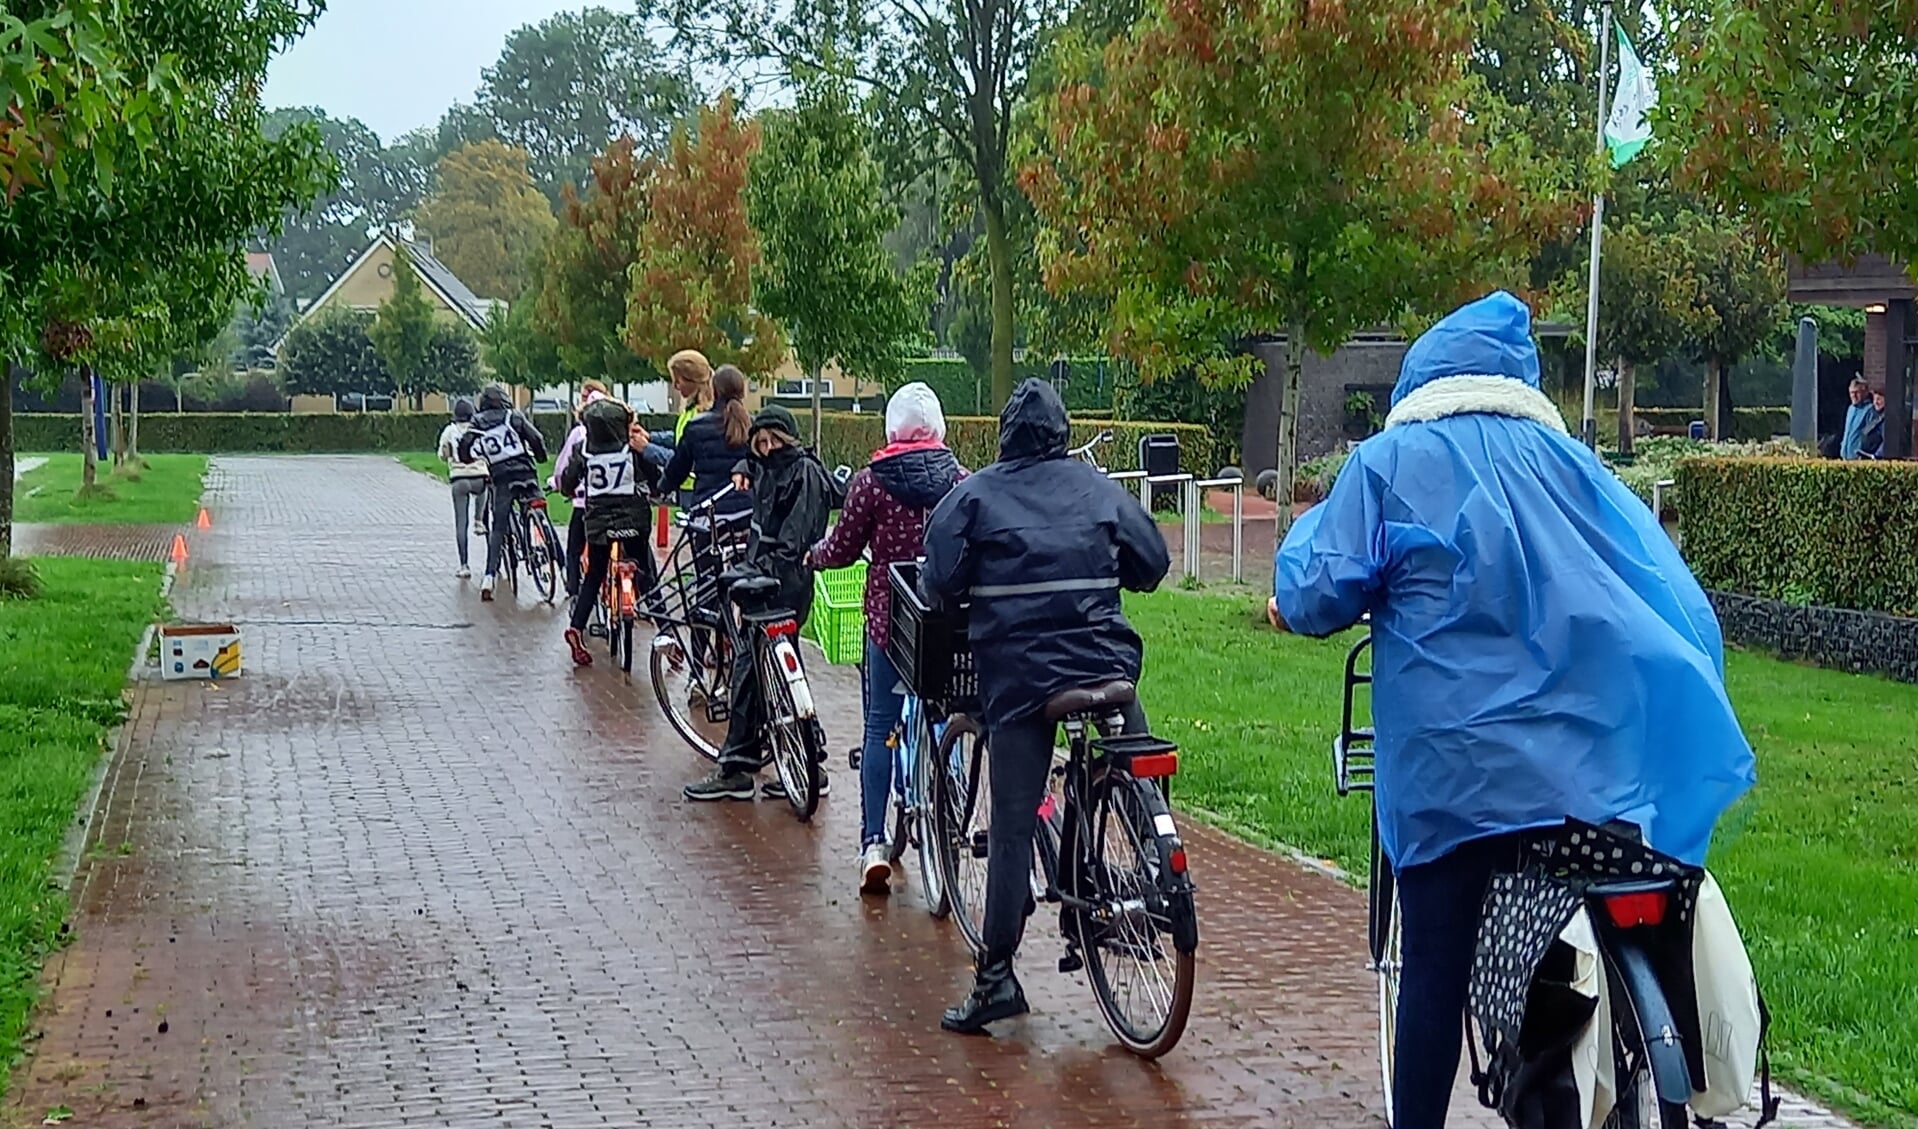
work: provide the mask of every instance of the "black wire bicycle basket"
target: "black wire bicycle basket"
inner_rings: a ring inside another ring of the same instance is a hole
[[[975,664],[968,637],[969,609],[963,605],[932,610],[918,592],[919,563],[905,560],[888,565],[892,604],[887,653],[907,688],[921,700],[943,703],[952,712],[961,712],[977,699],[978,685]]]

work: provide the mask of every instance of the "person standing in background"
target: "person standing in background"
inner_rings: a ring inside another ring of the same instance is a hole
[[[1868,421],[1860,445],[1860,456],[1864,458],[1879,459],[1884,457],[1884,452],[1887,398],[1883,389],[1873,388],[1871,392],[1872,418]]]
[[[1864,443],[1867,433],[1872,429],[1874,418],[1882,427],[1882,413],[1873,407],[1869,383],[1861,378],[1853,380],[1849,387],[1850,406],[1845,417],[1845,424],[1840,447],[1840,457],[1845,460],[1857,460],[1864,456]]]
[[[554,463],[554,471],[547,484],[548,492],[562,493],[559,483],[560,473],[585,439],[583,412],[585,407],[609,395],[608,385],[598,380],[587,380],[582,385],[580,398],[574,409],[574,425],[570,430]],[[585,499],[583,493],[577,493],[570,499],[573,508],[566,535],[566,557],[564,571],[565,588],[569,598],[577,598],[581,579],[582,556],[586,545],[583,512]]]
[[[488,464],[481,458],[461,462],[458,456],[459,439],[470,430],[475,408],[469,400],[460,399],[453,405],[453,420],[442,431],[438,440],[438,456],[447,462],[455,522],[455,536],[459,562],[455,575],[461,579],[470,578],[468,533],[470,509],[473,532],[485,536],[484,497],[489,481]]]

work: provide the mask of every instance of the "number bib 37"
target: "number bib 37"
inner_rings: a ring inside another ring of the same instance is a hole
[[[637,492],[632,469],[632,457],[628,450],[620,450],[607,453],[586,455],[585,493],[588,499],[609,496],[632,496]]]

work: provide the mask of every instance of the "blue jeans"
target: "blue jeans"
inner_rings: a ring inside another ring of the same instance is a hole
[[[894,754],[887,741],[900,718],[904,703],[903,694],[898,691],[899,675],[882,646],[868,636],[866,643],[862,680],[865,716],[861,761],[862,817],[861,843],[862,847],[885,840],[887,811],[892,788]]]

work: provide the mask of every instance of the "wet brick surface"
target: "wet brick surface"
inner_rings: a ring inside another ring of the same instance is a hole
[[[175,535],[185,527],[166,525],[56,524],[24,523],[14,526],[14,550],[18,555],[93,557],[141,561],[161,562],[167,559]]]
[[[215,460],[208,482],[213,529],[194,532],[172,599],[183,618],[234,620],[244,631],[246,677],[226,684],[141,682],[104,785],[74,892],[77,941],[50,963],[36,1054],[16,1076],[10,1113],[29,1125],[60,1104],[85,1126],[1154,1126],[1377,1126],[1372,981],[1362,962],[1361,894],[1188,822],[1203,933],[1198,1004],[1183,1045],[1156,1065],[1113,1048],[1082,979],[1056,974],[1057,939],[1035,929],[1021,964],[1035,1013],[988,1040],[943,1035],[936,1018],[970,975],[961,937],[923,912],[914,880],[888,901],[862,900],[854,890],[857,786],[838,755],[837,791],[810,828],[773,802],[692,808],[677,789],[705,768],[658,716],[647,686],[601,666],[575,673],[564,659],[558,612],[525,599],[481,605],[471,585],[451,580],[450,509],[439,484],[375,456]],[[844,748],[857,730],[857,679],[814,664],[833,747]],[[1489,1124],[1461,1093],[1452,1124]]]

